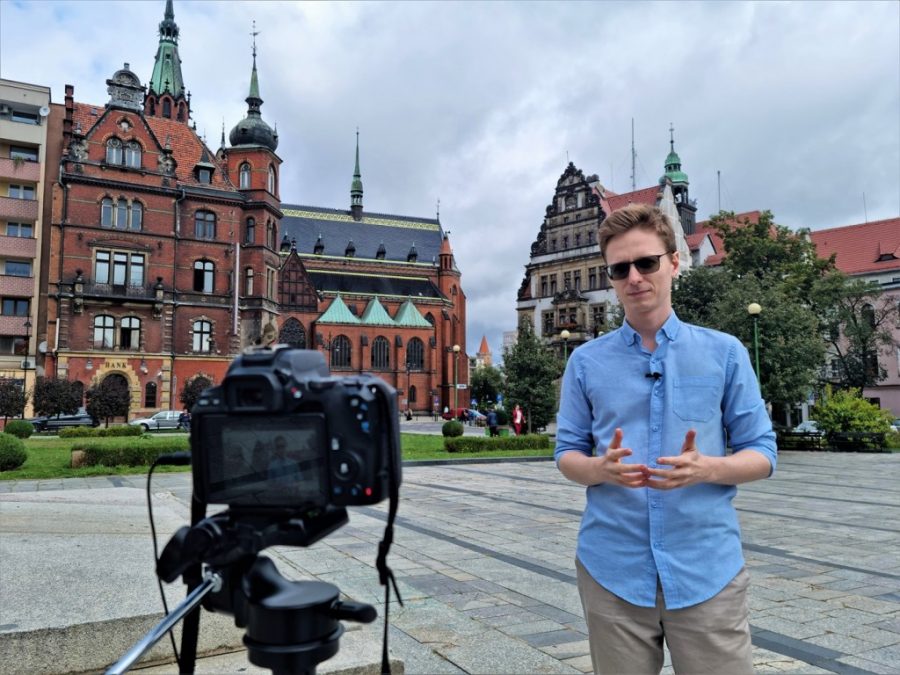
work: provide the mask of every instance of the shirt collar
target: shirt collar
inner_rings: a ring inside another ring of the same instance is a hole
[[[676,338],[682,323],[673,310],[669,317],[664,323],[657,334],[663,333],[669,341],[674,341]],[[624,320],[621,328],[624,341],[626,345],[631,345],[641,340],[640,335],[630,325],[627,320]]]

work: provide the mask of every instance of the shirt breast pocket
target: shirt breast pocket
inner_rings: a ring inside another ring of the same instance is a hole
[[[721,405],[721,385],[718,378],[711,376],[688,376],[676,379],[673,389],[673,411],[681,419],[686,421],[705,422],[711,419]]]

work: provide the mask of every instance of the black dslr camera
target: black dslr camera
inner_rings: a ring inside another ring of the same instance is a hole
[[[164,463],[192,463],[193,483],[191,526],[178,529],[157,561],[157,576],[168,584],[182,576],[188,588],[188,598],[106,672],[110,675],[120,675],[183,617],[184,626],[178,672],[193,673],[199,627],[199,607],[233,616],[237,627],[247,628],[244,640],[251,662],[279,673],[315,673],[315,665],[337,653],[344,620],[370,623],[378,615],[371,605],[339,599],[340,591],[335,585],[316,581],[290,581],[281,576],[273,562],[258,553],[274,545],[310,546],[348,522],[346,506],[374,504],[389,499],[384,540],[379,544],[376,562],[380,583],[385,587],[385,614],[391,588],[398,591],[386,559],[393,537],[393,523],[399,500],[400,470],[399,416],[395,391],[381,379],[370,375],[330,377],[322,353],[279,346],[246,351],[232,363],[221,385],[205,390],[192,410],[191,453],[173,453]],[[382,672],[388,672],[386,614]],[[206,516],[209,504],[227,505],[228,509]]]
[[[234,361],[221,385],[204,391],[193,410],[191,436],[193,475],[195,499],[208,504],[226,504],[236,510],[282,510],[375,504],[388,496],[391,462],[398,469],[395,478],[399,483],[399,445],[398,414],[395,391],[376,376],[330,377],[321,352],[280,347],[273,349],[243,353]]]

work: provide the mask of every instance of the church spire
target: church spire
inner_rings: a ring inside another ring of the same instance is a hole
[[[356,136],[356,144],[355,167],[351,189],[351,214],[354,220],[358,221],[362,219],[363,203],[363,185],[361,180],[361,176],[359,158],[359,131],[357,127]]]
[[[232,146],[241,146],[256,145],[265,147],[274,152],[278,144],[278,135],[262,118],[260,110],[263,101],[260,95],[256,59],[257,55],[256,36],[260,34],[256,29],[254,20],[252,35],[253,39],[252,48],[252,66],[249,93],[245,100],[248,104],[248,108],[245,118],[231,130],[229,137]]]
[[[178,47],[179,29],[174,19],[173,0],[167,0],[163,20],[159,25],[159,43],[153,69],[144,103],[145,113],[152,116],[161,116],[187,122],[190,112],[190,104],[185,90]]]

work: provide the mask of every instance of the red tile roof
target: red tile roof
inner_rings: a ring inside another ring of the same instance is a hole
[[[661,187],[657,185],[627,193],[615,195],[611,193],[607,192],[607,196],[606,201],[610,209],[608,213],[632,203],[641,204],[656,205]]]
[[[202,185],[194,176],[194,168],[203,155],[204,143],[192,128],[183,122],[158,117],[144,117],[155,138],[160,147],[146,148],[155,155],[169,143],[176,163],[176,180],[180,183],[190,185]],[[80,129],[80,133],[87,135],[103,120],[107,107],[75,102],[73,114],[73,129]],[[237,191],[235,187],[225,176],[223,165],[217,159],[214,152],[206,148],[209,162],[216,167],[210,187],[222,190]],[[137,113],[115,109],[113,113],[122,113],[137,120]],[[145,160],[147,170],[156,171],[155,160]]]
[[[866,223],[814,231],[809,234],[820,257],[826,258],[835,253],[837,268],[847,274],[859,274],[900,269],[900,217]]]

